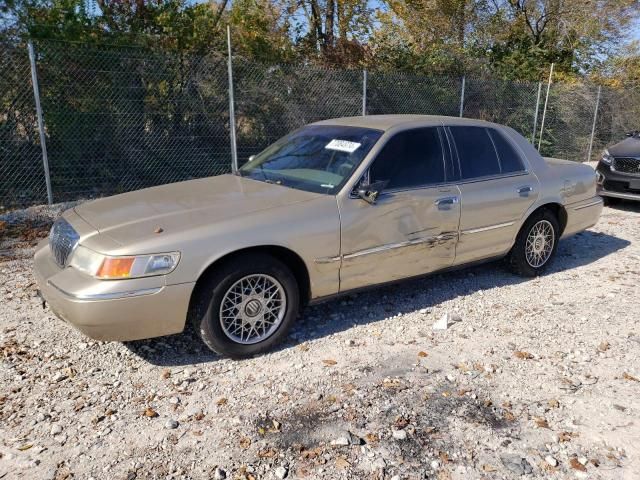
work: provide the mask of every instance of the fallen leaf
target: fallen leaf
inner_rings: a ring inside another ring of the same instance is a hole
[[[367,433],[365,436],[365,439],[367,443],[376,443],[379,441],[379,437],[375,434],[371,433]]]
[[[489,473],[498,471],[497,470],[496,468],[492,466],[487,464],[483,464],[481,468],[482,468],[483,471]]]
[[[539,428],[545,428],[549,429],[550,428],[547,420],[541,417],[535,417],[534,420],[536,424]]]
[[[640,380],[637,378],[631,375],[626,372],[624,372],[622,376],[623,379],[636,382],[640,382]]]
[[[163,379],[167,379],[170,378],[171,374],[170,370],[168,369],[164,369],[161,375],[161,376]]]
[[[608,350],[610,346],[610,345],[607,341],[603,341],[599,344],[598,349],[600,352],[604,352]]]
[[[251,439],[247,437],[243,437],[240,441],[239,444],[241,448],[246,449],[251,445]]]
[[[564,431],[566,432],[559,432],[558,437],[560,442],[567,442],[571,440],[572,438],[577,436],[578,435],[574,432],[568,432]]]
[[[152,408],[151,407],[147,407],[144,412],[143,415],[147,417],[152,418],[158,417],[158,413]]]
[[[303,344],[299,344],[297,348],[302,351],[305,352],[309,350],[310,348],[308,344],[306,343],[301,343]]]
[[[514,354],[515,357],[521,359],[532,359],[534,358],[533,355],[525,351],[515,351]]]
[[[428,356],[428,353],[424,352],[425,351],[421,351],[417,353],[418,357],[424,358]]]
[[[302,457],[306,459],[313,459],[320,456],[322,454],[322,450],[320,447],[316,447],[316,448],[308,450],[303,450],[301,453]]]
[[[547,403],[549,407],[554,408],[559,408],[560,405],[558,400],[556,399],[549,399]]]
[[[216,403],[218,406],[222,406],[227,404],[228,403],[228,399],[224,397],[222,397],[218,399]]]
[[[327,366],[332,366],[337,364],[337,361],[336,361],[332,359],[325,359],[321,361]]]
[[[341,457],[337,457],[336,460],[336,467],[340,469],[345,469],[351,466],[351,465],[345,458]]]
[[[194,415],[194,419],[197,421],[198,421],[202,420],[205,416],[205,415],[202,411],[198,412]]]
[[[278,451],[272,448],[267,448],[269,449],[263,449],[258,452],[258,456],[261,458],[272,458],[278,455]]]
[[[505,410],[504,415],[504,419],[509,422],[511,422],[515,420],[516,418],[514,414],[510,411],[509,410]]]
[[[25,451],[31,448],[32,448],[33,445],[31,444],[26,444],[19,447],[18,448],[19,451]]]
[[[586,467],[579,462],[577,458],[574,457],[569,460],[569,465],[574,469],[580,471],[585,472],[587,471]]]

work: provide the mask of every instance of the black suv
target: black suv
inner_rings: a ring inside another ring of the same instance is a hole
[[[604,198],[605,202],[609,204],[618,199],[640,200],[640,132],[636,131],[628,134],[626,139],[604,150],[603,155],[596,168],[597,174],[598,194]]]

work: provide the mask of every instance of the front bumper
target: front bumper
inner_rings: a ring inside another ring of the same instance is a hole
[[[640,201],[640,188],[635,187],[640,183],[640,175],[623,174],[612,170],[609,166],[600,162],[596,168],[597,176],[597,192],[600,196],[617,198],[631,200]]]
[[[190,298],[195,283],[167,285],[163,276],[113,281],[96,280],[72,268],[61,269],[55,262],[49,248],[46,240],[38,245],[34,258],[34,273],[41,295],[56,315],[88,336],[97,340],[125,341],[149,338],[178,333],[184,329]]]

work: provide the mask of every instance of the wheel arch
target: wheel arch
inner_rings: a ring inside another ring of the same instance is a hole
[[[300,290],[300,305],[303,306],[309,302],[311,293],[310,278],[308,269],[303,259],[295,252],[289,248],[276,245],[261,245],[242,248],[231,252],[229,252],[213,261],[201,272],[192,291],[190,302],[190,307],[199,293],[200,289],[205,282],[205,279],[213,273],[215,269],[228,262],[232,262],[237,258],[248,253],[262,253],[270,256],[282,262],[290,268],[295,278]]]
[[[555,202],[550,202],[539,205],[535,208],[527,213],[523,218],[520,229],[530,217],[538,212],[546,210],[551,212],[555,216],[558,221],[560,228],[560,232],[558,232],[558,238],[561,237],[567,225],[568,219],[568,214],[566,209],[561,203]]]

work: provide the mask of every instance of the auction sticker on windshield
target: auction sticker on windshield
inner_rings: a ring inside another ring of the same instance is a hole
[[[325,147],[325,149],[335,150],[350,153],[352,153],[360,147],[361,143],[354,142],[345,140],[333,139]]]

